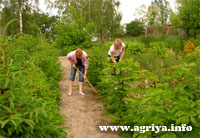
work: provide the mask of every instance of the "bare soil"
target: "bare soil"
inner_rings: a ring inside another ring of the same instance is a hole
[[[66,58],[64,55],[63,57],[59,57],[59,59],[62,65],[63,69],[64,76],[63,77],[60,81],[59,83],[60,87],[60,91],[62,92],[62,99],[60,104],[61,108],[61,114],[65,115],[67,119],[64,123],[65,126],[70,128],[71,129],[65,131],[68,133],[68,138],[120,138],[120,132],[101,132],[98,126],[101,125],[110,125],[110,118],[105,115],[101,113],[105,110],[104,109],[103,104],[99,97],[95,95],[95,94],[90,91],[93,90],[86,85],[83,86],[83,91],[85,94],[85,96],[80,95],[78,91],[78,71],[76,74],[76,79],[74,83],[72,95],[70,96],[67,95],[69,91],[69,85],[70,67],[71,67],[70,63]]]

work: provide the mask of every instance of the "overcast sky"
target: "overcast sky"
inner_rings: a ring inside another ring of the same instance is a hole
[[[134,16],[135,10],[141,6],[141,5],[146,4],[144,5],[149,6],[151,4],[151,0],[118,0],[121,2],[120,6],[120,10],[122,14],[122,19],[121,23],[124,24],[124,23],[128,23],[133,20],[135,19],[133,18],[138,18]],[[175,0],[168,0],[173,11],[175,8]]]
[[[122,14],[122,19],[121,24],[123,24],[128,23],[136,18],[138,17],[134,16],[135,10],[141,6],[141,5],[146,4],[144,5],[149,6],[151,4],[151,0],[119,0],[121,4],[120,3],[120,7],[119,9]],[[168,0],[173,11],[175,8],[175,0]],[[44,3],[44,0],[39,0],[41,1],[40,8],[42,8],[45,13],[47,11],[44,4],[41,3]],[[56,10],[52,10],[50,13],[53,15],[55,15],[57,11]]]

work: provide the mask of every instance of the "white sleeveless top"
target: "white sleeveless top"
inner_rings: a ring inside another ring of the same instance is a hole
[[[122,51],[123,48],[125,48],[125,45],[122,41],[122,47],[120,51],[118,48],[115,52],[114,51],[114,44],[112,44],[109,51],[108,50],[108,55],[111,56],[111,52],[112,52],[114,52],[114,55],[115,56],[119,56]]]

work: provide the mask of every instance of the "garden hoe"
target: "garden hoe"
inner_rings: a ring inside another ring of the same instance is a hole
[[[89,81],[86,77],[86,80],[93,90],[98,96],[99,94]],[[78,71],[82,76],[83,78],[84,76],[80,70],[76,67],[76,68]]]

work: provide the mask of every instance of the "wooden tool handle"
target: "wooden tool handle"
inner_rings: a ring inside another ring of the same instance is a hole
[[[99,95],[99,93],[97,91],[92,85],[86,77],[86,80],[93,90],[93,91]],[[76,68],[78,71],[82,76],[83,78],[84,76],[80,70],[76,67]]]

